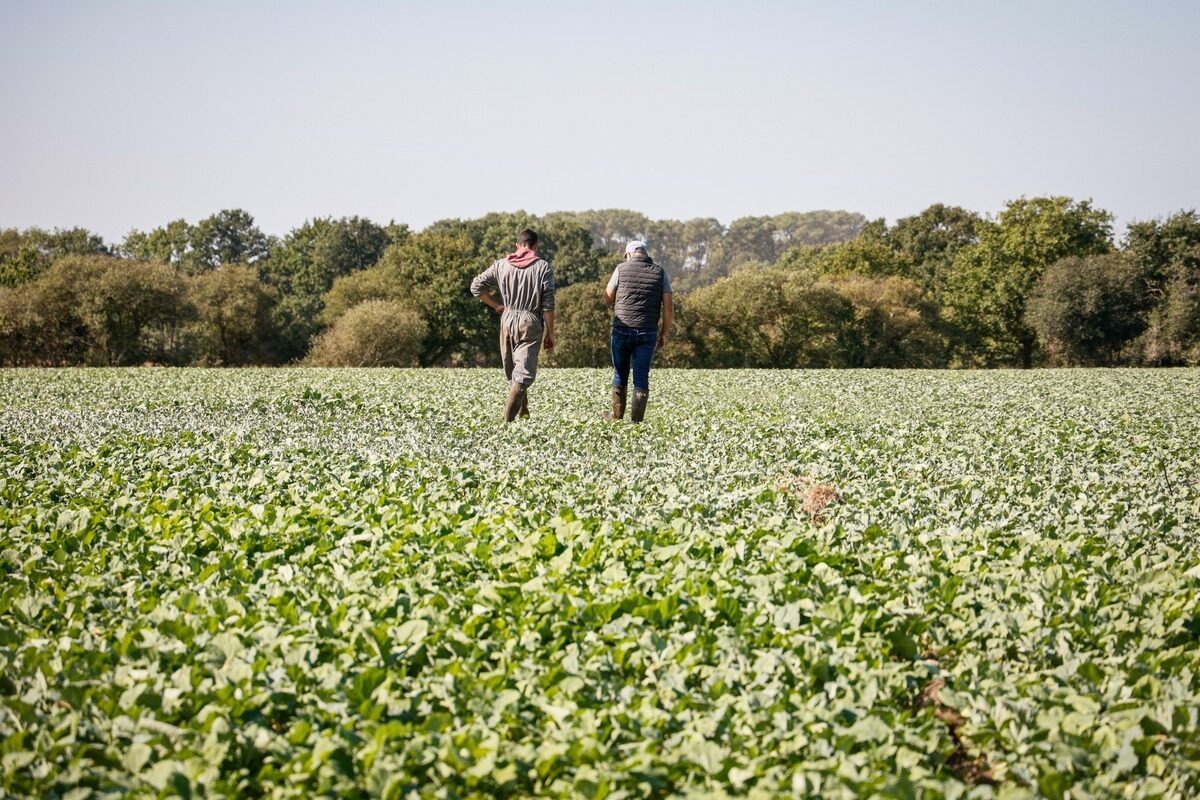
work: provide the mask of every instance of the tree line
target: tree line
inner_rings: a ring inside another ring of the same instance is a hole
[[[1043,365],[1200,365],[1200,219],[1194,210],[1130,224],[1120,242],[1114,241],[1112,215],[1088,202],[1059,196],[1011,200],[994,218],[940,203],[890,225],[842,210],[741,218],[726,226],[713,219],[655,220],[625,209],[535,215],[518,212],[439,221],[420,231],[356,217],[310,219],[281,238],[266,236],[244,210],[226,210],[194,223],[180,219],[111,244],[85,229],[0,229],[0,363],[7,365],[412,365],[483,365],[494,359],[497,319],[468,293],[469,279],[510,249],[517,230],[537,229],[558,281],[559,348],[549,358],[561,367],[605,365],[610,315],[600,291],[627,241],[643,238],[670,275],[676,294],[676,330],[661,359],[665,365],[703,367],[1027,367]]]

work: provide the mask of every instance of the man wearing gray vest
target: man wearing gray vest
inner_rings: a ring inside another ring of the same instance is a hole
[[[502,362],[509,387],[504,414],[505,423],[510,423],[518,416],[528,416],[527,392],[536,377],[538,354],[543,345],[548,352],[555,347],[554,327],[555,287],[552,266],[538,255],[538,235],[530,229],[524,229],[517,236],[515,252],[497,261],[473,279],[470,288],[471,293],[500,314],[500,346]],[[492,296],[498,292],[501,300]]]
[[[636,240],[628,243],[624,260],[614,271],[604,292],[606,302],[615,307],[610,345],[614,370],[612,382],[612,411],[605,418],[621,419],[624,415],[631,369],[634,391],[630,412],[631,421],[638,424],[643,420],[648,400],[650,367],[654,352],[666,344],[673,318],[673,297],[670,281],[664,269],[649,257],[645,241]]]

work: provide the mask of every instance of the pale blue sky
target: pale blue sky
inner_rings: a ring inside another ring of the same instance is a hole
[[[128,231],[237,206],[249,210],[268,233],[283,234],[309,216],[357,214],[422,226],[435,219],[522,208],[535,212],[626,206],[662,218],[719,218],[838,207],[894,220],[940,200],[994,214],[1008,198],[1048,193],[1090,197],[1127,223],[1200,204],[1200,2],[638,2],[0,2],[0,226],[86,226],[115,241]]]

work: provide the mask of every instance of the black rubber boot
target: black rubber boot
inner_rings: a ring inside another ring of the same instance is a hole
[[[635,423],[640,423],[643,421],[648,400],[648,391],[635,389],[633,399],[630,407],[631,421]]]
[[[505,422],[510,423],[515,420],[524,402],[525,393],[525,389],[517,384],[511,384],[506,402],[505,413]]]
[[[522,401],[518,416],[521,418],[529,418],[528,395],[528,390],[525,390],[522,394]]]

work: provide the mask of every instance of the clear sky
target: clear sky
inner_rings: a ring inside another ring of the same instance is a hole
[[[728,2],[571,2],[57,2],[0,0],[0,226],[85,226],[113,239],[181,217],[194,221],[223,208],[245,207],[268,233],[282,234],[311,216],[356,214],[422,226],[436,219],[523,208],[534,213],[623,206],[660,218],[716,217],[726,223],[738,216],[839,207],[893,220],[941,201],[995,214],[1009,198],[1049,193],[1091,198],[1126,223],[1200,205],[1200,1],[1166,1]]]

